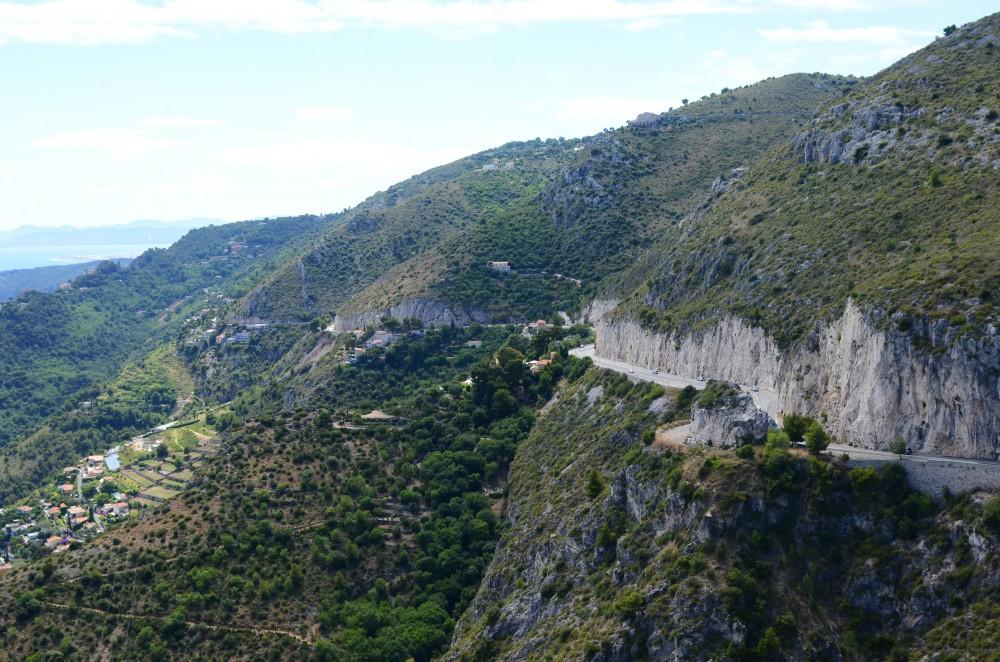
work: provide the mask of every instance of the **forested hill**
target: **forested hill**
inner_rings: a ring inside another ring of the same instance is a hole
[[[41,467],[59,467],[66,454],[27,449],[36,460],[12,475],[6,458],[12,443],[31,434],[51,415],[68,413],[100,390],[100,383],[116,375],[129,357],[147,352],[170,334],[176,320],[205,304],[220,305],[224,300],[239,297],[297,241],[303,241],[336,217],[304,217],[246,222],[194,230],[168,249],[149,250],[124,269],[109,261],[73,281],[71,286],[49,294],[30,292],[0,306],[0,459],[4,466],[4,493],[40,477]],[[72,449],[71,456],[83,449]]]
[[[14,298],[19,294],[28,290],[43,292],[51,292],[63,283],[67,283],[84,273],[98,267],[99,261],[65,265],[48,266],[4,271],[0,272],[0,302]],[[120,266],[127,266],[130,260],[126,259],[113,260]]]
[[[857,81],[819,74],[795,74],[715,94],[660,115],[649,125],[634,124],[579,140],[553,140],[512,143],[433,170],[348,213],[346,223],[331,230],[262,283],[247,299],[248,312],[262,316],[304,319],[318,315],[380,311],[411,301],[431,301],[466,318],[513,320],[550,316],[557,310],[575,310],[601,290],[607,279],[635,261],[655,239],[672,236],[679,221],[706,198],[716,178],[732,178],[733,169],[746,166],[775,145],[790,140],[817,108],[846,93]],[[508,277],[487,267],[489,261],[508,261],[515,273]]]

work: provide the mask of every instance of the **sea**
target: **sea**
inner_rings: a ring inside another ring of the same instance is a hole
[[[104,259],[125,258],[134,258],[149,248],[170,246],[169,242],[155,244],[107,244],[61,245],[0,246],[0,271],[48,266],[66,265]]]

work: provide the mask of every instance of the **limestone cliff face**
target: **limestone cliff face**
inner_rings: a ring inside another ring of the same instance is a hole
[[[750,395],[740,391],[733,384],[731,394],[727,394],[711,406],[702,408],[696,400],[692,408],[690,431],[690,445],[708,445],[721,448],[731,448],[763,440],[774,423],[768,414],[757,407]],[[712,388],[711,382],[707,388]]]
[[[431,299],[411,299],[381,310],[372,310],[353,313],[336,314],[332,329],[338,333],[368,326],[377,326],[383,317],[390,317],[398,320],[411,319],[418,319],[426,326],[445,326],[453,324],[460,326],[469,324],[473,322],[486,323],[492,320],[485,311],[473,308],[463,309],[454,305]]]
[[[734,317],[723,318],[707,331],[682,336],[656,334],[627,319],[605,317],[597,326],[597,355],[685,376],[724,379],[776,392],[781,411],[805,413],[822,419],[839,441],[869,448],[882,448],[899,435],[915,449],[955,456],[996,458],[1000,449],[1000,332],[990,325],[979,338],[952,338],[947,324],[921,323],[907,332],[877,329],[874,315],[866,315],[850,301],[841,317],[818,331],[797,347],[782,351],[765,331]],[[915,346],[918,337],[929,350]]]

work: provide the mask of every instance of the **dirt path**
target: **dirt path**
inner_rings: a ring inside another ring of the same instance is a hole
[[[308,646],[313,647],[313,641],[309,638],[293,632],[282,630],[266,628],[257,628],[221,625],[194,621],[184,621],[187,626],[196,628],[200,627],[215,631],[221,631],[250,633],[260,636],[269,635],[290,637]],[[88,607],[82,607],[50,602],[42,602],[43,606],[69,611],[86,612],[114,618],[119,618],[127,620],[155,620],[162,621],[168,618],[164,616],[132,613],[126,612],[114,612]]]

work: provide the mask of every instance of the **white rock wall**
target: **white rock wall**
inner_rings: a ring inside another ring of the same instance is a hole
[[[884,448],[897,436],[903,437],[915,450],[956,456],[996,458],[1000,445],[1000,334],[991,326],[981,339],[940,344],[948,350],[928,354],[915,348],[910,337],[900,332],[886,333],[875,328],[854,304],[849,301],[842,316],[820,332],[815,351],[802,346],[783,353],[764,331],[735,318],[725,318],[707,331],[681,337],[651,333],[630,320],[604,318],[597,326],[597,355],[688,377],[724,379],[777,392],[783,412],[800,412],[824,419],[828,430],[840,441],[868,448]]]
[[[432,299],[412,299],[382,310],[375,310],[335,316],[333,331],[344,332],[368,326],[377,326],[383,317],[391,317],[401,321],[405,319],[418,319],[426,326],[447,326],[453,324],[461,326],[475,322],[486,323],[490,321],[489,315],[477,309],[461,309]]]

